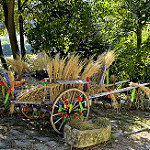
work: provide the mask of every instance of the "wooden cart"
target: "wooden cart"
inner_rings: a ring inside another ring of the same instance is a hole
[[[21,111],[24,115],[25,116],[30,119],[38,119],[43,118],[47,115],[49,114],[50,116],[50,121],[53,128],[58,134],[62,134],[63,130],[63,126],[69,121],[76,118],[83,119],[88,119],[91,103],[92,105],[92,99],[98,97],[111,94],[125,91],[130,90],[135,88],[137,87],[129,87],[117,90],[110,91],[106,92],[98,93],[94,95],[88,96],[86,94],[85,87],[87,86],[88,82],[89,81],[77,80],[57,80],[56,83],[51,84],[47,84],[47,79],[42,80],[43,84],[43,85],[38,88],[32,89],[31,92],[28,92],[29,96],[26,96],[26,93],[20,96],[22,99],[21,101],[16,95],[15,99],[11,99],[10,97],[9,101],[13,104],[19,104],[20,109]],[[3,82],[8,83],[8,79],[5,74],[3,77],[4,77]],[[105,69],[104,68],[102,75],[100,79],[100,85],[102,82],[104,73]],[[115,84],[120,84],[130,81],[128,80],[125,81],[117,82]],[[33,99],[34,96],[34,101],[29,101],[30,95]],[[36,100],[36,99],[40,94],[41,96],[40,100]],[[143,85],[147,85],[147,83],[145,84],[141,84]]]

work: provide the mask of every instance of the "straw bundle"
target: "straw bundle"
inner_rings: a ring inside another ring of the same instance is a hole
[[[103,82],[102,82],[104,85],[104,81],[106,76],[106,68],[107,70],[114,61],[116,56],[115,55],[115,50],[113,50],[111,51],[105,52],[99,56],[96,62],[97,64],[101,64],[101,66],[105,67],[105,72],[104,70],[105,73],[103,78]],[[95,76],[98,80],[95,79],[94,81],[97,82],[99,81],[99,78],[96,77],[100,75],[98,74],[102,71],[98,72],[95,74]]]
[[[85,67],[83,74],[82,72],[81,78],[82,80],[86,80],[87,77],[91,78],[89,77],[93,76],[94,72],[95,74],[97,70],[98,71],[100,67],[97,63],[91,62]]]
[[[102,92],[107,92],[109,91],[105,88],[109,85],[101,84],[103,85],[92,83],[94,82],[89,82],[88,84],[88,88],[86,92],[88,96],[94,95]],[[118,102],[117,101],[114,95],[112,94],[110,94],[110,98],[112,99],[114,105],[113,106],[114,108],[118,110],[119,108]]]
[[[21,91],[23,92],[21,93],[20,94],[17,98],[18,101],[23,102],[44,102],[45,100],[45,99],[49,101],[54,101],[56,97],[58,94],[56,96],[54,92],[58,92],[53,90],[58,88],[56,87],[59,87],[59,84],[51,84],[48,86],[37,86],[29,90],[29,89],[25,91]],[[47,93],[50,94],[48,98],[46,97]],[[50,93],[48,92],[51,91]]]
[[[134,86],[139,87],[148,97],[150,101],[150,89],[149,88],[144,86],[139,86],[141,85],[131,82],[130,81],[130,86]]]
[[[67,56],[68,60],[64,69],[64,71],[62,77],[63,80],[69,80],[70,77],[72,73],[74,68],[72,67],[79,64],[75,61],[75,55],[73,54],[69,56]]]
[[[52,77],[53,67],[52,60],[50,61],[49,62],[47,66],[47,70],[49,78],[49,82],[52,83]]]
[[[100,63],[98,62],[102,63],[102,65],[106,67],[107,70],[114,61],[116,56],[115,55],[115,50],[110,50],[112,51],[105,52],[98,57],[97,63]]]
[[[37,61],[41,71],[42,69],[43,71],[43,66],[47,71],[47,65],[49,61],[49,59],[48,55],[44,52],[39,52],[41,53],[38,53],[37,57]]]
[[[54,69],[54,82],[55,84],[58,76],[59,65],[60,63],[59,64],[60,59],[59,58],[59,54],[57,54],[53,60],[52,62]]]
[[[61,59],[60,59],[59,63],[59,67],[58,80],[61,80],[62,79],[62,75],[64,68],[66,59],[68,58],[66,57]]]
[[[111,75],[110,78],[111,82],[114,83],[116,82],[116,77],[113,75]]]
[[[96,84],[90,81],[88,84],[88,88],[86,92],[87,95],[89,96],[97,94],[102,92],[103,91],[103,87],[99,84]]]
[[[9,58],[6,59],[9,64],[13,67],[15,72],[19,75],[21,75],[22,71],[24,70],[25,71],[29,71],[30,70],[28,66],[24,61],[24,59],[23,61],[21,55],[17,55],[16,59],[7,59]]]
[[[31,57],[30,59],[29,59],[32,66],[33,66],[35,70],[38,70],[38,66],[36,62],[36,58]]]
[[[43,70],[43,63],[42,59],[36,59],[36,63],[38,64],[38,68],[39,70]]]
[[[9,79],[11,91],[11,99],[14,99],[14,73],[10,71],[7,71],[7,74]],[[10,113],[11,115],[14,111],[14,108],[15,104],[11,103],[10,106]]]
[[[21,94],[21,95],[17,97],[17,100],[22,102],[25,101],[23,102],[28,102],[32,101],[33,102],[38,102],[36,101],[40,102],[43,101],[44,93],[44,88],[41,88],[41,86],[37,86],[29,90],[25,91],[22,93]]]

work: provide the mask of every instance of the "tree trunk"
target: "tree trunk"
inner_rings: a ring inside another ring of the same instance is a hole
[[[20,14],[19,17],[19,23],[20,37],[20,41],[21,53],[23,59],[25,57],[25,53],[24,40],[23,27],[23,18],[21,14],[22,11],[21,2],[22,1],[18,0],[18,9]]]
[[[140,49],[142,41],[142,27],[139,25],[138,24],[137,31],[137,48]]]
[[[2,49],[1,40],[0,41],[0,57],[2,64],[4,68],[4,69],[8,70],[7,64],[4,58]]]
[[[6,0],[8,14],[7,19],[8,19],[6,24],[7,24],[8,31],[10,42],[13,55],[14,59],[16,59],[17,55],[21,54],[19,52],[18,44],[17,42],[16,33],[14,19],[14,0]],[[6,21],[6,18],[5,19]]]
[[[137,13],[138,21],[136,35],[137,33],[137,48],[140,49],[142,41],[142,28],[141,19],[141,15],[140,11],[137,11]]]

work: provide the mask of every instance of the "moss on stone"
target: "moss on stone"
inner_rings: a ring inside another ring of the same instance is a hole
[[[109,119],[105,118],[95,118],[97,119],[93,119],[88,121],[83,121],[78,119],[74,119],[70,121],[69,125],[73,128],[75,128],[79,130],[83,130],[81,131],[85,130],[89,130],[101,128],[104,128],[108,126],[110,122]]]

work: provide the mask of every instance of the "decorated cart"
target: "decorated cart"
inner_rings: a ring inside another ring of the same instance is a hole
[[[53,128],[57,133],[62,134],[64,125],[69,121],[76,118],[84,120],[88,118],[93,99],[109,94],[114,104],[114,108],[119,109],[119,105],[115,98],[114,93],[126,91],[137,88],[138,86],[133,86],[115,90],[109,90],[109,92],[107,87],[129,82],[129,80],[119,82],[115,82],[115,79],[112,79],[112,84],[109,84],[108,73],[108,69],[114,60],[115,56],[114,51],[110,51],[110,52],[103,54],[95,61],[92,60],[94,59],[81,61],[79,55],[72,54],[64,58],[60,58],[58,54],[53,59],[45,55],[40,56],[40,62],[33,64],[42,64],[41,66],[42,70],[44,68],[47,74],[45,79],[43,75],[43,79],[44,80],[40,81],[30,76],[35,76],[39,75],[39,72],[29,73],[25,73],[21,76],[26,76],[25,79],[24,85],[16,87],[15,86],[14,75],[12,72],[7,72],[7,74],[3,71],[0,76],[1,80],[2,88],[2,94],[4,98],[4,103],[7,103],[7,101],[11,101],[10,110],[12,112],[15,104],[19,104],[20,110],[27,118],[32,119],[38,119],[43,118],[50,113],[50,121]],[[103,84],[106,77],[107,84]],[[148,83],[140,85],[139,86],[146,85]],[[41,71],[41,77],[43,72]],[[4,92],[4,86],[6,90]]]

